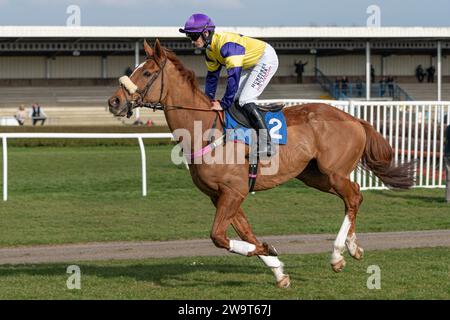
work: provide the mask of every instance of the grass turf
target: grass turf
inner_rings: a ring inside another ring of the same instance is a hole
[[[198,300],[211,299],[411,299],[450,299],[449,263],[450,255],[448,248],[429,248],[380,251],[367,251],[363,261],[357,261],[347,258],[347,265],[342,273],[336,274],[331,271],[328,261],[329,254],[288,255],[280,257],[286,264],[286,271],[290,274],[292,282],[291,288],[282,290],[275,287],[272,272],[257,259],[234,256],[160,259],[133,261],[84,262],[76,263],[81,269],[81,290],[68,290],[66,284],[69,274],[65,273],[69,264],[0,266],[0,299],[194,299]],[[381,289],[368,289],[366,285],[371,274],[366,272],[370,265],[379,265],[381,272]]]
[[[0,204],[0,246],[71,243],[97,241],[156,240],[207,238],[213,221],[214,209],[209,199],[197,190],[184,166],[175,166],[170,160],[171,145],[147,146],[149,196],[141,197],[140,152],[136,141],[136,146],[32,147],[9,147],[9,200]],[[344,207],[342,201],[334,196],[306,187],[300,181],[291,181],[283,186],[251,196],[245,202],[243,206],[256,235],[279,235],[309,233],[337,233],[342,222]],[[450,227],[449,206],[444,202],[444,189],[415,189],[407,192],[378,191],[364,191],[364,201],[357,222],[357,232],[445,229]]]

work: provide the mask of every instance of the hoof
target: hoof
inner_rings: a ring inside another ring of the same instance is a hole
[[[277,251],[273,246],[268,244],[269,243],[264,242],[263,245],[264,247],[268,253],[267,255],[270,256],[278,256],[278,252]]]
[[[290,279],[289,275],[284,275],[282,279],[281,280],[277,282],[277,287],[280,288],[285,289],[289,287],[290,287]]]
[[[334,272],[338,273],[342,271],[344,268],[346,264],[345,259],[342,257],[343,258],[339,261],[335,263],[331,263],[332,268]]]
[[[361,247],[358,247],[355,253],[352,257],[357,260],[361,260],[363,259],[364,251]]]

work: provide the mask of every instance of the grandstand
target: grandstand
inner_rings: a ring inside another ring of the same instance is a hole
[[[401,86],[414,100],[425,101],[434,101],[437,99],[436,90],[436,83],[427,83],[425,82],[421,83],[417,83],[417,81],[412,82],[406,82],[401,84]],[[443,82],[442,87],[442,100],[446,101],[450,101],[450,83]]]
[[[134,119],[115,118],[109,112],[106,104],[108,99],[118,86],[95,86],[87,87],[83,86],[41,87],[26,87],[0,87],[0,95],[2,99],[0,102],[0,117],[6,117],[14,115],[18,105],[23,104],[29,107],[32,103],[37,102],[43,107],[48,117],[47,125],[56,125],[60,126],[65,125],[120,125],[133,123]],[[318,99],[326,96],[326,92],[322,90],[320,86],[316,84],[307,84],[303,85],[295,84],[273,84],[269,86],[261,97],[263,99],[282,99],[288,97],[298,99]],[[162,112],[154,112],[151,110],[141,110],[141,120],[145,122],[152,120],[155,125],[165,125],[165,120]],[[224,93],[224,85],[218,89],[218,97]]]
[[[151,42],[159,38],[163,45],[175,51],[185,65],[194,70],[202,83],[205,72],[202,54],[194,50],[190,42],[178,32],[178,27],[16,27],[0,26],[0,117],[11,117],[21,103],[27,106],[36,101],[40,103],[49,117],[47,125],[121,125],[133,123],[133,119],[115,119],[106,109],[106,100],[117,86],[117,80],[127,67],[136,65],[144,60],[142,44],[144,38]],[[394,99],[409,97],[416,100],[450,100],[450,61],[446,58],[450,50],[450,28],[413,28],[309,27],[301,28],[282,27],[244,28],[222,28],[218,31],[234,31],[263,39],[272,44],[279,54],[280,65],[275,77],[261,98],[266,99],[290,99],[350,98],[346,96],[336,96],[318,83],[318,69],[325,80],[332,83],[338,78],[347,77],[353,82],[357,79],[368,80],[367,66],[373,65],[375,73],[375,85],[382,77],[393,76],[403,96]],[[425,69],[431,65],[436,67],[435,83],[418,83],[414,76],[415,69],[420,63]],[[294,62],[299,60],[307,62],[304,75],[304,84],[296,84]],[[165,124],[162,114],[143,110],[141,114],[143,120],[151,119],[155,124]],[[224,90],[224,78],[218,92],[219,98]],[[377,90],[372,89],[371,98],[378,99]]]

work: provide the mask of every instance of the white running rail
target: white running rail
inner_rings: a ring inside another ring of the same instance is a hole
[[[7,139],[18,138],[66,138],[89,139],[125,139],[136,138],[138,141],[141,153],[142,173],[142,195],[146,197],[147,193],[146,156],[143,139],[167,138],[172,139],[173,135],[170,133],[158,133],[136,134],[110,134],[72,133],[0,133],[0,137],[2,138],[3,150],[3,200],[7,202],[8,196],[8,167],[7,144]]]
[[[450,101],[398,101],[346,101],[290,99],[288,100],[260,100],[259,103],[264,104],[280,102],[289,106],[308,103],[322,103],[331,105],[352,115],[370,122],[387,140],[394,150],[395,160],[398,164],[410,161],[416,161],[416,187],[431,188],[445,188],[445,182],[443,178],[444,168],[444,132],[445,126],[450,124]],[[141,152],[142,168],[142,195],[147,196],[146,160],[143,139],[154,138],[173,138],[172,134],[168,133],[128,134],[52,133],[0,133],[3,145],[3,200],[7,201],[8,191],[8,185],[7,138],[100,138],[127,139],[134,138],[138,139]],[[382,189],[386,188],[376,177],[364,171],[356,170],[351,174],[351,179],[359,184],[362,190],[377,189]],[[444,115],[447,115],[447,122],[444,124]]]

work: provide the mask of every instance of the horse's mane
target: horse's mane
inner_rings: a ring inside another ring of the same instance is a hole
[[[173,51],[167,48],[164,48],[167,57],[174,65],[177,70],[181,75],[190,85],[193,91],[196,91],[200,93],[205,97],[207,97],[199,87],[196,76],[194,71],[187,68],[183,65],[181,61],[176,55]]]

